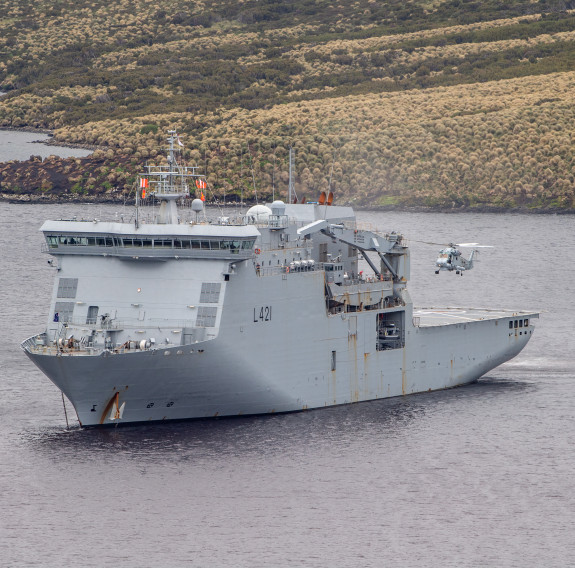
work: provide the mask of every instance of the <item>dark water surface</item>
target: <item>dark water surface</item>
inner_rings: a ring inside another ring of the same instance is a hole
[[[60,393],[24,356],[18,342],[44,328],[54,273],[40,252],[42,220],[75,215],[102,217],[101,206],[13,205],[0,203],[2,262],[0,270],[0,434],[0,566],[183,566],[230,567],[513,566],[554,567],[575,566],[575,426],[574,414],[575,218],[564,216],[386,213],[360,212],[360,219],[386,230],[402,230],[412,244],[412,297],[419,306],[464,305],[543,310],[530,344],[517,359],[493,371],[474,385],[442,392],[287,415],[93,430],[66,429]],[[437,248],[416,241],[476,241],[497,247],[483,251],[479,266],[462,277],[432,272]]]

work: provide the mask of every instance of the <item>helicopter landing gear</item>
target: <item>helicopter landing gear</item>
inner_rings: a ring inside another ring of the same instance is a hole
[[[457,270],[456,273],[456,275],[459,275],[460,273],[461,272]]]
[[[437,270],[436,269],[435,274],[439,274],[439,270]]]

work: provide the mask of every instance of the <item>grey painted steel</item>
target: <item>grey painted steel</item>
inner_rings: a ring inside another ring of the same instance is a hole
[[[21,344],[28,357],[68,396],[83,426],[116,423],[116,403],[125,404],[120,422],[132,422],[259,414],[294,411],[378,399],[468,384],[519,353],[532,336],[535,313],[454,308],[414,310],[406,287],[409,276],[409,251],[398,234],[383,235],[357,229],[351,208],[307,204],[286,206],[274,208],[277,214],[253,224],[225,225],[195,223],[134,225],[118,223],[64,221],[46,222],[42,228],[45,234],[150,235],[256,239],[253,248],[235,256],[208,250],[186,256],[175,250],[149,250],[145,261],[133,252],[95,247],[64,247],[47,251],[55,257],[57,268],[46,331]],[[358,274],[358,250],[374,250],[380,268],[369,276]],[[56,314],[58,306],[67,316],[64,322]],[[60,278],[69,279],[59,288]]]

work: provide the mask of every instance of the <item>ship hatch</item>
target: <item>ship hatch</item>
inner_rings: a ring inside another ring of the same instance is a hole
[[[404,347],[405,343],[404,326],[405,316],[405,312],[401,311],[402,312],[381,313],[376,316],[377,332],[377,339],[376,348],[378,351],[390,349],[398,349]]]

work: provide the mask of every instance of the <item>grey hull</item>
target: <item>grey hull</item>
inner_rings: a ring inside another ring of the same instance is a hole
[[[469,383],[519,353],[532,335],[535,313],[453,308],[414,311],[407,287],[410,273],[409,249],[401,234],[358,229],[352,208],[275,202],[270,209],[259,205],[234,224],[226,217],[213,224],[201,221],[179,222],[174,200],[165,196],[158,222],[142,224],[73,220],[47,221],[42,228],[56,277],[45,331],[21,344],[28,356],[71,401],[83,426],[107,424],[290,412],[437,390]],[[372,269],[364,274],[362,261]]]
[[[125,406],[122,422],[135,422],[278,413],[365,401],[449,388],[473,382],[490,370],[518,354],[532,335],[532,328],[510,333],[507,325],[510,317],[440,325],[410,327],[405,348],[385,351],[367,350],[373,338],[346,335],[336,342],[330,340],[330,347],[337,344],[339,357],[334,371],[327,371],[321,348],[321,337],[310,343],[305,338],[296,346],[297,362],[292,357],[289,365],[272,352],[266,355],[262,345],[256,356],[243,354],[223,334],[216,339],[194,345],[120,354],[105,353],[99,356],[55,356],[27,353],[34,363],[62,390],[75,407],[80,423],[85,426],[116,423],[111,418],[111,407],[116,394]],[[345,330],[348,322],[342,319],[339,326]]]

